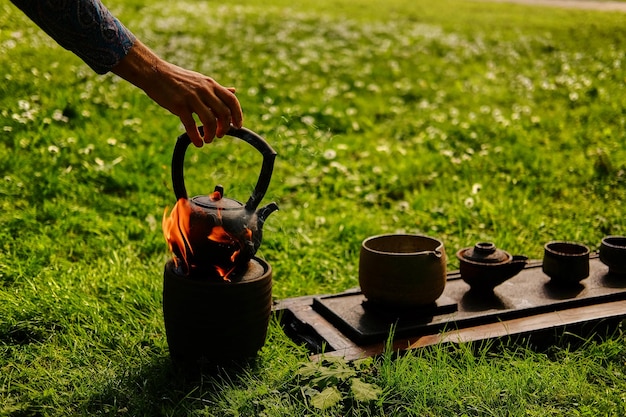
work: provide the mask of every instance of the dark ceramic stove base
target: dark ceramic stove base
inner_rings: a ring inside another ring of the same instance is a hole
[[[419,340],[462,329],[475,340],[486,340],[497,334],[507,334],[507,329],[494,331],[494,325],[507,326],[538,330],[551,328],[569,320],[577,323],[597,321],[610,318],[626,317],[626,293],[626,277],[610,275],[606,266],[600,262],[595,254],[590,261],[590,276],[580,282],[567,285],[554,285],[542,271],[541,262],[536,261],[530,264],[516,276],[495,288],[493,292],[474,292],[460,277],[458,272],[449,273],[443,294],[433,307],[410,311],[392,311],[376,306],[369,306],[363,294],[357,289],[338,294],[308,297],[281,301],[274,309],[283,312],[283,322],[286,331],[293,339],[308,344],[314,351],[322,349],[351,352],[376,351],[384,344],[392,328],[395,339],[409,345]],[[375,350],[363,348],[372,345],[378,345]]]

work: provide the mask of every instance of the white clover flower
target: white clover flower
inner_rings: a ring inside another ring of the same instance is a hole
[[[315,119],[314,117],[309,115],[310,116],[303,116],[301,119],[302,123],[308,126],[313,126],[315,123]]]
[[[476,183],[474,184],[473,184],[471,193],[474,195],[478,194],[478,192],[482,189],[482,185],[480,183]]]
[[[122,122],[123,125],[126,126],[134,126],[141,125],[142,121],[140,118],[130,118],[132,119],[127,119]]]
[[[472,208],[474,206],[475,202],[473,198],[469,197],[464,200],[464,205],[468,208]]]
[[[398,203],[398,210],[402,212],[405,212],[409,210],[410,208],[410,203],[406,201],[401,201],[399,202]]]
[[[58,154],[60,151],[59,147],[53,145],[49,145],[47,149],[49,153],[56,154]]]
[[[374,193],[368,193],[365,197],[365,201],[369,203],[375,203],[377,200],[377,195]]]
[[[335,161],[334,161],[329,165],[333,168],[341,172],[342,173],[347,175],[349,172],[348,168],[341,164]]]
[[[85,154],[86,155],[91,153],[95,148],[96,147],[92,144],[89,144],[88,146],[79,150],[80,155],[81,154]]]
[[[64,116],[62,110],[58,109],[55,109],[52,115],[52,119],[56,121],[66,123],[69,121],[68,117]]]
[[[323,156],[325,159],[330,160],[335,159],[337,155],[336,151],[333,149],[326,149],[328,150],[324,151]]]
[[[323,216],[317,216],[315,219],[315,223],[317,226],[321,226],[325,224],[326,224],[326,218]]]
[[[18,108],[25,111],[29,110],[31,107],[29,102],[25,100],[18,100]]]
[[[378,145],[376,148],[377,152],[388,154],[390,153],[390,149],[388,145],[382,144],[384,145]]]

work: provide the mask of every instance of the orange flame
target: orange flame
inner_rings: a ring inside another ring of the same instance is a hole
[[[189,226],[189,222],[191,211],[191,206],[188,199],[180,198],[173,208],[169,217],[167,215],[167,207],[164,211],[162,222],[162,228],[165,239],[171,252],[176,252],[176,249],[189,269],[187,258],[187,247],[193,255],[193,249],[189,243],[188,238]],[[178,258],[174,257],[176,263]]]
[[[222,226],[218,225],[213,227],[210,233],[207,238],[215,242],[224,244],[233,245],[237,243],[232,236]],[[219,209],[218,211],[218,219],[222,220],[219,214]]]
[[[185,268],[188,272],[191,266],[189,263],[188,252],[193,256],[194,250],[189,240],[190,220],[192,209],[190,201],[181,197],[173,208],[168,218],[167,207],[164,211],[162,222],[162,230],[170,251],[174,253],[174,261],[178,267],[179,256],[185,264]],[[241,245],[233,235],[226,231],[222,225],[214,225],[207,237],[211,241],[232,246]],[[235,269],[235,266],[228,268],[214,264],[215,271],[226,281],[230,281],[229,276]],[[230,261],[234,264],[242,249],[235,249],[230,257]],[[216,191],[209,196],[214,201],[221,199],[223,195],[218,191]],[[246,227],[245,234],[245,239],[252,240],[252,230]],[[217,209],[217,215],[218,219],[221,223],[221,209]]]
[[[229,276],[235,269],[234,265],[231,269],[226,269],[216,265],[215,268],[218,273],[223,279],[224,281],[231,282]]]

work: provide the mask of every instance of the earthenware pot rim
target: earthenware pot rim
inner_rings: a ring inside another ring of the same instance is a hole
[[[368,237],[362,241],[361,248],[369,252],[382,255],[403,256],[413,256],[421,254],[432,254],[438,257],[443,256],[444,250],[444,243],[439,239],[429,236],[419,234],[403,233],[388,233],[386,234],[380,234]],[[391,239],[395,237],[402,238],[420,239],[437,244],[435,248],[416,251],[404,252],[395,252],[375,249],[367,246],[368,243],[373,241],[388,238],[386,239]]]
[[[569,241],[553,240],[554,241],[547,242],[544,246],[544,250],[554,254],[558,254],[560,256],[570,257],[575,257],[586,256],[590,254],[590,250],[588,246],[582,243],[573,241]],[[569,246],[573,248],[579,248],[583,251],[573,253],[569,252],[563,252],[558,250],[552,247],[557,245]]]
[[[601,242],[604,245],[608,247],[617,249],[626,248],[626,245],[622,244],[617,244],[612,241],[618,240],[622,241],[626,244],[626,236],[616,235],[610,235],[604,237]]]

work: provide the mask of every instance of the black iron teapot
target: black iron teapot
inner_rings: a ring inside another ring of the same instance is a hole
[[[260,174],[252,194],[245,204],[233,199],[224,197],[223,186],[217,185],[211,194],[198,196],[188,199],[183,173],[184,158],[187,148],[191,142],[189,136],[185,133],[178,137],[172,160],[172,179],[174,191],[177,200],[184,199],[188,201],[189,216],[188,233],[185,244],[184,254],[174,252],[179,257],[184,257],[186,265],[190,270],[209,271],[217,271],[223,277],[235,270],[247,267],[248,263],[258,250],[262,240],[262,228],[267,217],[279,207],[273,202],[257,210],[268,188],[272,174],[276,153],[264,139],[255,133],[245,128],[231,128],[226,134],[240,139],[250,144],[262,154],[263,160]]]

